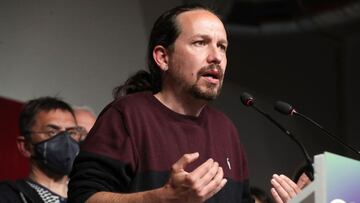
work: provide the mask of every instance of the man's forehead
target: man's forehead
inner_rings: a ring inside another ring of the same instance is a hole
[[[38,112],[35,119],[35,123],[42,125],[57,124],[55,125],[67,127],[76,125],[75,117],[73,116],[71,112],[65,110],[59,109],[51,109],[53,110],[46,111],[42,111]]]
[[[219,20],[220,20],[215,14],[210,11],[203,9],[193,9],[195,10],[191,10],[180,13],[178,16],[179,17],[184,16],[181,18],[187,17],[187,16],[191,18],[195,16],[200,16],[198,15],[205,16],[210,16],[215,18]]]
[[[180,14],[177,18],[177,22],[179,27],[181,31],[181,33],[185,32],[187,34],[192,34],[197,35],[206,34],[201,32],[210,30],[212,31],[215,30],[223,34],[225,39],[226,39],[226,32],[224,26],[222,22],[216,15],[209,11],[201,9],[196,10],[188,11],[187,11]]]

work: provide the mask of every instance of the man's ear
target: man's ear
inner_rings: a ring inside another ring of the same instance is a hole
[[[157,45],[153,50],[153,56],[154,60],[159,67],[164,71],[166,71],[168,68],[168,54],[167,49],[160,45]]]
[[[18,136],[17,139],[17,146],[20,153],[25,157],[29,158],[31,155],[31,148],[30,144],[26,139],[24,136]]]

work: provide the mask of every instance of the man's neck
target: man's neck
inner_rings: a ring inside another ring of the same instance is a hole
[[[188,115],[198,117],[206,103],[205,101],[194,98],[193,97],[188,95],[187,96],[172,94],[174,93],[169,93],[163,90],[154,95],[160,102],[173,111],[180,114],[184,115]]]
[[[63,197],[67,197],[67,191],[68,177],[66,176],[60,176],[56,178],[50,177],[40,169],[36,166],[32,165],[29,175],[29,179],[44,187],[53,192]]]

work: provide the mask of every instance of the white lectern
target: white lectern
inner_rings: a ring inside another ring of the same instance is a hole
[[[315,156],[314,163],[314,181],[306,187],[293,199],[288,203],[360,203],[360,161],[327,152]]]

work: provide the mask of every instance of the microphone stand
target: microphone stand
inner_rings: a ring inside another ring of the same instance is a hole
[[[330,137],[347,148],[358,155],[360,155],[360,152],[354,148],[348,145],[339,138],[336,136],[335,136],[319,124],[315,121],[308,117],[303,114],[300,113],[294,110],[293,113],[293,114],[297,115],[313,124],[319,128],[324,132]]]
[[[309,178],[312,182],[314,179],[314,169],[312,165],[312,160],[309,155],[302,143],[293,135],[279,123],[269,115],[263,111],[258,108],[255,104],[255,100],[249,93],[245,92],[241,94],[240,98],[243,104],[248,107],[250,106],[269,120],[279,128],[283,132],[291,138],[300,148],[305,158],[307,164],[305,168],[305,173]]]
[[[277,101],[274,106],[274,109],[279,112],[285,115],[289,115],[291,116],[295,115],[299,116],[312,124],[319,128],[324,132],[326,133],[326,135],[333,139],[337,142],[349,149],[353,152],[358,155],[360,155],[360,151],[359,151],[342,141],[341,139],[334,135],[319,124],[315,121],[301,113],[297,112],[293,106],[285,102],[281,101]]]
[[[312,160],[304,146],[290,131],[286,129],[279,123],[269,115],[266,113],[262,111],[254,104],[252,104],[251,107],[252,107],[258,112],[268,119],[279,128],[283,132],[291,138],[300,148],[305,158],[307,164],[306,168],[310,169],[309,170],[305,170],[305,173],[309,178],[312,182],[314,179],[314,169],[312,165]]]

